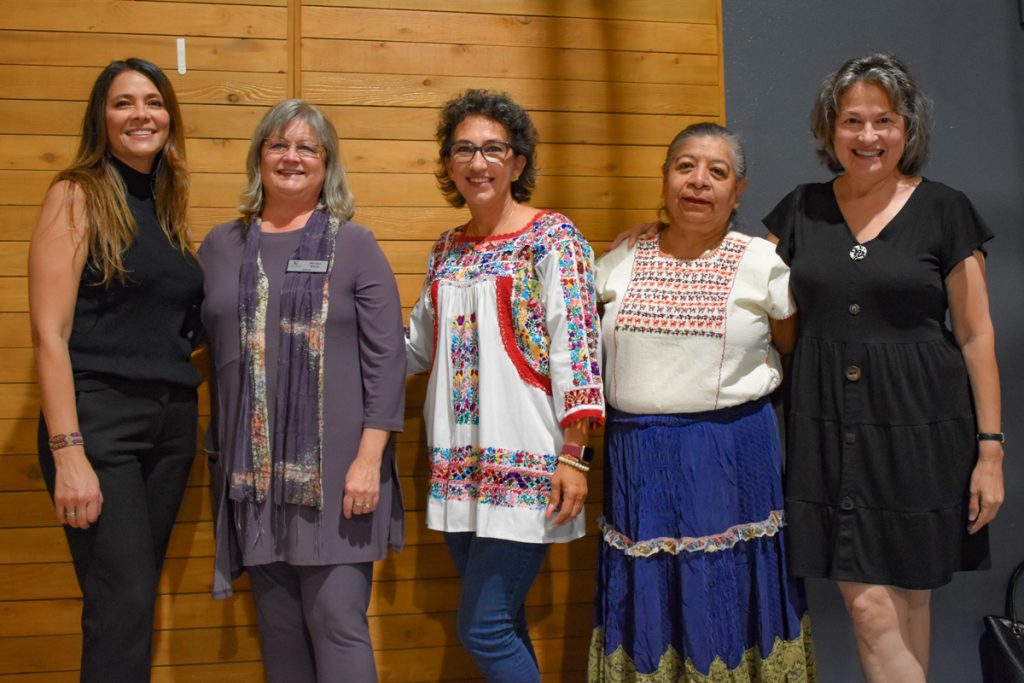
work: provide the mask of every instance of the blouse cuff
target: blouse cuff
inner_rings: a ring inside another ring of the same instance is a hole
[[[566,391],[564,395],[564,415],[559,424],[563,428],[581,419],[589,419],[592,426],[598,426],[604,423],[604,412],[603,389],[599,386],[583,387]]]

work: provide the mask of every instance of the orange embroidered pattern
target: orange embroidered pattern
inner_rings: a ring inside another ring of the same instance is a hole
[[[725,332],[728,297],[732,290],[737,270],[751,237],[737,233],[729,233],[713,254],[700,259],[682,260],[663,254],[660,250],[660,240],[643,240],[638,243],[630,284],[624,296],[616,321],[616,331],[722,338]]]

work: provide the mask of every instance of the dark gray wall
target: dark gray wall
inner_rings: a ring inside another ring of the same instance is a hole
[[[761,235],[760,218],[797,183],[828,179],[828,171],[817,163],[807,117],[820,80],[846,59],[875,50],[891,51],[907,61],[935,103],[935,135],[925,175],[965,191],[997,235],[989,246],[988,275],[1003,388],[1003,417],[1007,439],[1007,501],[992,528],[993,571],[958,575],[949,586],[934,592],[931,683],[967,683],[980,680],[976,645],[983,615],[1002,611],[1003,589],[1013,566],[1024,559],[1024,396],[1024,360],[1020,351],[1024,334],[1024,230],[1024,32],[1019,24],[1017,0],[954,1],[950,0],[862,0],[852,3],[793,0],[722,0],[728,123],[745,137],[751,181],[741,205],[744,229]],[[823,682],[832,683],[861,680],[852,634],[835,584],[814,580],[809,586],[813,630]]]

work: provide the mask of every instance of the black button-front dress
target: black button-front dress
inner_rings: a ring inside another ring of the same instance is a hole
[[[976,427],[964,358],[947,324],[946,276],[992,236],[964,195],[940,183],[924,180],[879,236],[860,245],[844,221],[830,183],[798,186],[763,221],[779,240],[778,253],[791,268],[791,284],[800,314],[800,330],[792,364],[787,424],[786,516],[789,527],[790,570],[794,575],[926,589],[949,583],[953,572],[989,566],[987,528],[972,537],[966,533],[969,480],[977,457]]]

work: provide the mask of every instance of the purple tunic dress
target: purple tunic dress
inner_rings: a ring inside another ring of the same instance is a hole
[[[211,360],[211,424],[205,441],[210,460],[216,544],[214,598],[231,596],[231,582],[245,566],[284,562],[294,565],[324,565],[374,561],[385,558],[389,546],[399,550],[404,542],[404,511],[392,444],[385,451],[381,468],[380,502],[374,513],[346,519],[341,515],[345,475],[355,457],[364,427],[402,431],[404,412],[405,351],[400,302],[394,275],[372,234],[362,226],[343,222],[337,237],[326,328],[323,460],[321,470],[324,498],[323,509],[293,505],[275,505],[269,497],[265,505],[227,500],[227,475],[222,466],[230,458],[219,449],[231,447],[231,434],[239,412],[241,385],[240,367],[239,276],[244,239],[240,220],[214,227],[199,250],[205,278],[202,318],[209,340]],[[276,397],[280,291],[289,259],[297,248],[302,230],[283,233],[263,233],[259,251],[269,283],[266,343],[267,396]]]

